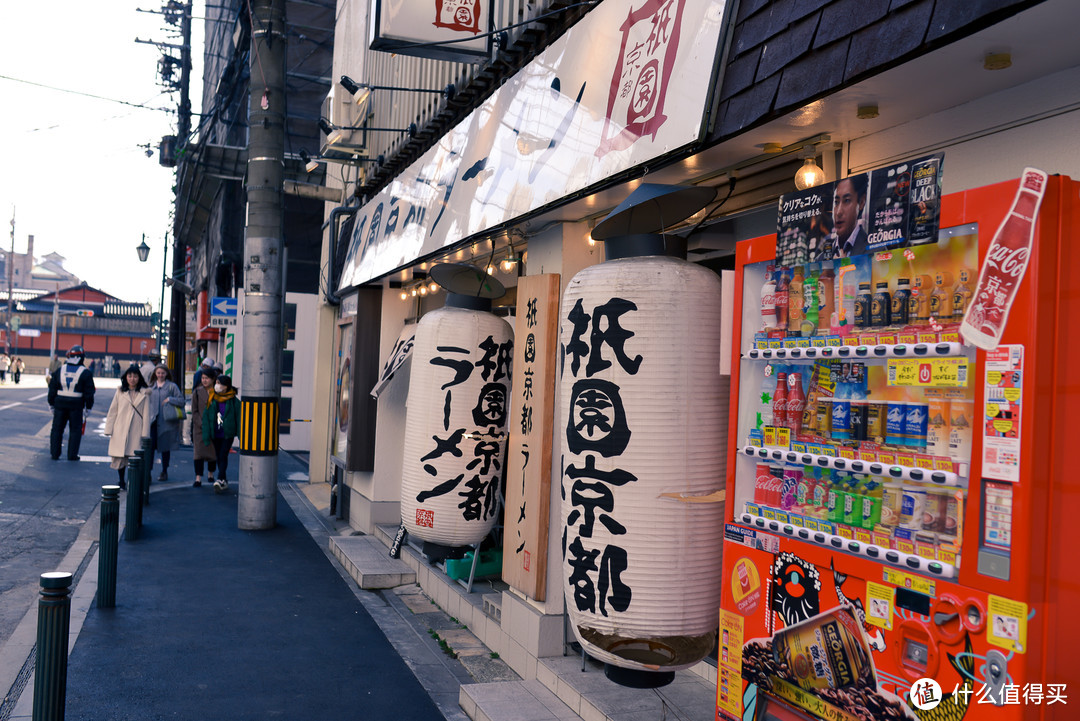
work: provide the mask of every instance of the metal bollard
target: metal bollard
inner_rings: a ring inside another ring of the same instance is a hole
[[[127,475],[127,485],[126,518],[124,534],[124,541],[133,541],[137,539],[138,534],[141,491],[141,470],[139,456],[133,456],[128,458]]]
[[[100,520],[97,604],[98,608],[114,608],[116,592],[119,514],[119,486],[113,485],[102,486],[102,495],[100,511]]]
[[[70,589],[73,574],[65,572],[50,572],[41,574],[40,579],[41,588],[38,609],[37,641],[33,705],[32,721],[61,721],[65,718],[69,631],[70,621]]]
[[[149,438],[143,438],[141,442],[141,447],[144,453],[142,469],[143,468],[143,502],[146,506],[150,504],[150,489],[154,459],[154,452],[152,448],[152,440]]]

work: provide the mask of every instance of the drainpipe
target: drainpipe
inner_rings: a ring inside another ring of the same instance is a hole
[[[339,219],[344,216],[353,217],[360,206],[340,206],[331,211],[328,220],[330,227],[330,235],[328,284],[326,290],[326,302],[330,305],[336,306],[340,304],[340,299],[337,295],[336,284],[338,277],[336,262],[340,228]]]

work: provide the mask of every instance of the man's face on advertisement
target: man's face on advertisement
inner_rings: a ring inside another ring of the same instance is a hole
[[[858,219],[862,212],[863,200],[859,198],[854,185],[850,179],[844,179],[837,183],[834,193],[833,204],[833,218],[835,231],[838,239],[841,243],[845,242],[854,230]]]

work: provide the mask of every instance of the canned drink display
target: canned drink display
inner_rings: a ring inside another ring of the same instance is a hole
[[[890,445],[899,446],[906,445],[905,431],[907,408],[907,403],[904,401],[888,401],[887,406],[886,425],[885,442]]]
[[[816,416],[816,426],[821,436],[829,436],[832,426],[832,398],[824,398],[817,401]]]
[[[866,416],[866,439],[875,442],[884,442],[886,435],[886,423],[888,412],[888,404],[883,402],[871,401],[867,403],[865,412]]]
[[[970,461],[973,433],[973,421],[974,403],[973,399],[954,399],[950,404],[949,445],[949,450],[948,454],[951,459],[962,462]]]
[[[943,500],[944,505],[942,515],[942,527],[941,534],[942,538],[953,542],[957,538],[962,508],[961,500],[954,491],[953,493],[946,493]]]
[[[928,415],[927,426],[927,452],[933,455],[945,457],[949,454],[950,399],[939,395],[931,395],[928,391],[927,398]]]
[[[921,530],[926,497],[926,490],[919,488],[905,486],[902,491],[902,497],[899,527],[916,531]]]
[[[770,467],[766,464],[758,464],[756,468],[754,495],[754,502],[758,504],[768,505],[769,499],[769,493],[772,477]]]
[[[903,437],[904,445],[919,448],[925,448],[927,444],[928,416],[928,407],[926,403],[912,402],[907,404],[904,416]]]

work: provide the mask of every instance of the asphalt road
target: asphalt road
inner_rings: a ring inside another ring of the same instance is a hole
[[[52,414],[45,397],[46,385],[43,376],[24,375],[19,385],[12,384],[9,373],[7,382],[0,385],[0,648],[32,605],[37,603],[40,573],[56,570],[99,501],[102,485],[116,482],[116,472],[108,467],[107,441],[102,434],[104,418],[118,381],[111,379],[98,381],[97,403],[90,415],[80,451],[81,461],[66,461],[66,440],[60,461],[51,460],[48,447]]]

